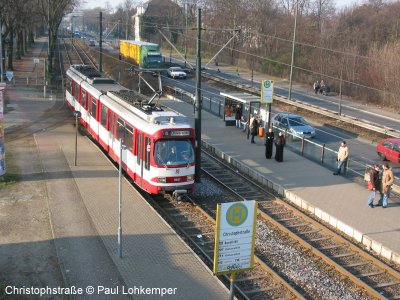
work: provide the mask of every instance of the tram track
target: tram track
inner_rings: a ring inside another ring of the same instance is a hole
[[[288,204],[263,187],[256,184],[226,164],[203,152],[202,157],[202,169],[214,180],[226,188],[240,200],[258,200],[259,204],[258,215],[259,222],[266,222],[272,225],[295,241],[307,251],[320,259],[333,268],[340,274],[361,288],[366,290],[372,297],[379,298],[400,299],[400,273],[350,242],[296,208]],[[215,213],[216,203],[206,203],[211,214]]]

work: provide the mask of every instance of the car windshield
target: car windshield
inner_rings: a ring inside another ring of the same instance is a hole
[[[183,70],[179,67],[173,67],[175,68],[170,68],[171,71],[179,71],[183,72]]]
[[[300,117],[295,117],[297,118],[289,118],[289,125],[293,127],[294,126],[305,126],[309,125],[304,119]]]
[[[194,161],[194,153],[191,142],[188,140],[160,140],[155,143],[154,155],[155,163],[158,165],[163,166],[188,164],[192,164]]]

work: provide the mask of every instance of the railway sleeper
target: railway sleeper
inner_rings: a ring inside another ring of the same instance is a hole
[[[375,289],[380,288],[384,288],[396,285],[399,285],[400,283],[400,281],[393,281],[391,282],[379,284],[373,286],[371,287]]]
[[[327,240],[332,239],[332,236],[328,236],[326,237],[322,237],[308,240],[308,242],[315,242]]]
[[[343,248],[347,246],[343,245],[337,244],[335,245],[334,245],[322,247],[317,248],[317,249],[322,250],[330,250],[339,248]]]
[[[315,233],[318,233],[322,230],[318,229],[317,230],[313,230],[301,232],[298,232],[298,234],[303,235]]]
[[[309,226],[312,224],[308,223],[300,223],[298,224],[288,225],[287,228],[295,228],[305,226]]]
[[[382,270],[374,272],[369,273],[365,273],[355,274],[356,277],[361,278],[374,276],[379,275],[385,273],[385,271],[380,271]]]
[[[328,256],[331,258],[342,258],[356,255],[356,253],[354,252],[348,252],[346,253],[334,255]]]
[[[288,218],[276,219],[277,222],[283,222],[296,220],[299,218],[296,216]]]
[[[371,261],[364,261],[366,262],[361,262],[352,264],[344,265],[344,267],[349,268],[357,267],[366,265],[371,263]]]
[[[248,295],[251,294],[266,292],[274,290],[281,288],[282,287],[277,286],[273,286],[273,287],[264,288],[248,290],[244,290],[244,293]]]
[[[240,282],[254,280],[263,279],[268,277],[266,276],[255,276],[251,277],[245,277],[237,279],[235,279],[235,282]]]

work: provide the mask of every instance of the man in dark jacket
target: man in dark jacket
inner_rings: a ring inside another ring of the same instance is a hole
[[[241,122],[242,112],[240,104],[238,104],[236,105],[235,114],[236,126],[237,128],[241,128]]]
[[[371,186],[371,193],[368,202],[368,207],[369,205],[372,209],[374,206],[373,202],[374,200],[376,195],[376,191],[380,191],[380,187],[379,170],[380,172],[379,166],[380,165],[376,164],[371,168],[369,175],[370,175],[369,186],[370,188]]]
[[[273,129],[274,128],[270,127],[266,135],[265,148],[265,155],[267,159],[271,159],[273,150],[274,134]]]

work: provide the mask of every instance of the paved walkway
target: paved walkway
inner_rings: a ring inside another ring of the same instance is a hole
[[[383,256],[400,263],[400,226],[399,222],[400,210],[400,199],[391,199],[388,208],[384,209],[377,207],[372,209],[367,206],[367,201],[370,193],[365,187],[355,183],[341,176],[333,176],[332,171],[285,149],[283,163],[278,163],[273,159],[269,160],[265,159],[263,142],[262,138],[256,138],[256,145],[251,144],[246,138],[244,133],[235,127],[226,127],[221,119],[204,111],[202,111],[202,140],[225,153],[225,158],[234,160],[254,170],[279,192],[285,195],[290,200],[314,214],[372,249]],[[169,100],[162,103],[188,116],[194,126],[193,106],[183,102]]]

